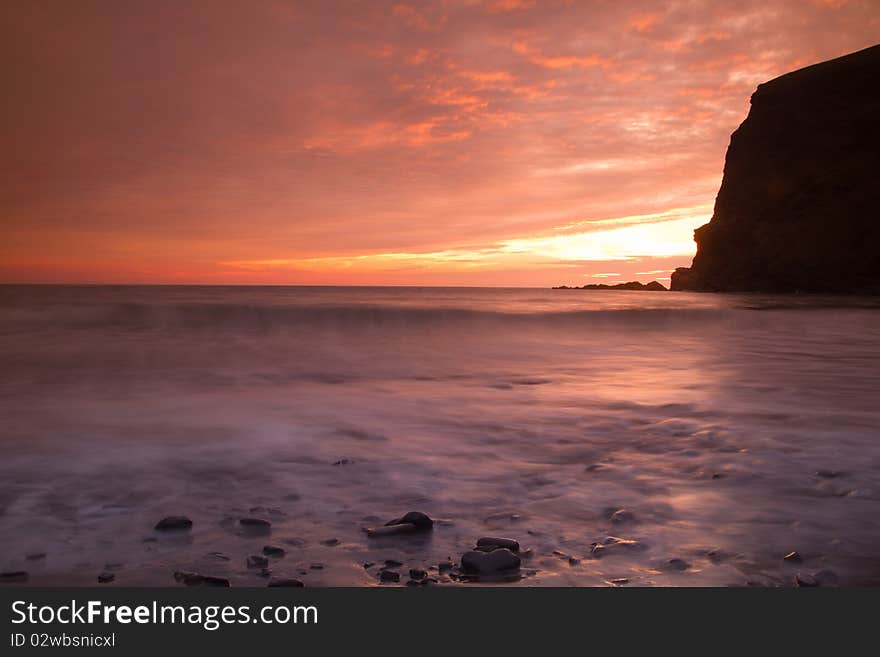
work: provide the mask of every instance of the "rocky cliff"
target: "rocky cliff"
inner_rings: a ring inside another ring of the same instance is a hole
[[[759,86],[752,97],[749,116],[732,135],[725,162],[723,179],[711,221],[694,232],[698,250],[690,268],[677,268],[671,279],[672,290],[859,293],[880,293],[880,45],[792,72]]]

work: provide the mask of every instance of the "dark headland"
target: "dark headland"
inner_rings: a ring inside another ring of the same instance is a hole
[[[690,268],[679,268],[672,274],[671,290],[790,293],[880,293],[880,72],[880,45],[789,73],[759,86],[752,96],[750,114],[732,136],[726,157],[723,179],[710,222],[694,231],[698,249]]]

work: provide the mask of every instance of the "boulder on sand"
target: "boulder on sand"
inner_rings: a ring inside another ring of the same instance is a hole
[[[461,569],[462,573],[487,576],[507,574],[516,571],[520,568],[521,561],[519,557],[506,548],[500,548],[486,552],[476,550],[465,553],[461,560]]]

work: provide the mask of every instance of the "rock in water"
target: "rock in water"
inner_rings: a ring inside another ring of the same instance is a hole
[[[406,513],[403,517],[387,522],[383,527],[368,529],[367,532],[368,537],[374,538],[414,532],[430,531],[433,527],[433,520],[428,516],[421,512],[414,511]]]
[[[170,516],[162,519],[154,526],[154,529],[160,531],[179,531],[192,529],[192,520],[185,516]]]
[[[248,534],[253,535],[263,535],[271,533],[271,522],[263,519],[250,517],[240,518],[239,523],[240,527]]]
[[[880,200],[880,185],[876,181],[880,159],[880,45],[838,58],[804,68],[759,85],[752,97],[750,115],[732,135],[725,162],[723,179],[711,221],[694,231],[698,249],[691,268],[679,268],[672,274],[672,290],[777,292],[880,293],[880,222],[876,221]]]
[[[28,581],[30,575],[25,571],[12,571],[0,573],[0,582],[4,583],[8,583],[23,582]]]
[[[497,575],[519,569],[521,562],[519,557],[506,548],[500,548],[489,552],[477,551],[471,551],[464,554],[461,560],[461,570],[466,573],[480,575]]]
[[[260,555],[249,555],[246,560],[246,564],[248,568],[266,568],[269,562],[267,557]]]
[[[187,586],[196,586],[202,584],[205,578],[199,573],[184,571],[175,571],[173,574],[175,580]]]
[[[610,521],[614,524],[622,524],[632,522],[635,518],[634,514],[630,511],[626,509],[620,509],[613,512],[610,516]]]
[[[115,576],[112,572],[101,572],[97,577],[97,581],[100,583],[109,583],[115,580]]]
[[[492,551],[501,548],[505,548],[515,553],[519,553],[520,545],[516,540],[504,538],[490,537],[485,537],[478,539],[476,545],[478,550],[483,551]]]
[[[690,564],[682,559],[678,558],[671,558],[663,565],[663,569],[667,571],[684,571],[690,569]]]
[[[420,530],[429,530],[433,528],[433,520],[428,516],[422,512],[412,511],[414,512],[409,512],[399,519],[387,522],[385,526],[390,526],[406,524],[411,524]]]

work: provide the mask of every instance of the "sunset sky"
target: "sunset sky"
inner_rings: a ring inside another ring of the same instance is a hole
[[[672,268],[689,264],[694,250],[692,231],[710,217],[730,134],[747,115],[749,97],[757,84],[796,68],[880,42],[880,4],[876,0],[692,1],[673,2],[474,0],[423,2],[144,1],[4,2],[2,12],[2,182],[0,186],[0,282],[241,283],[453,285],[549,285],[667,279]]]

